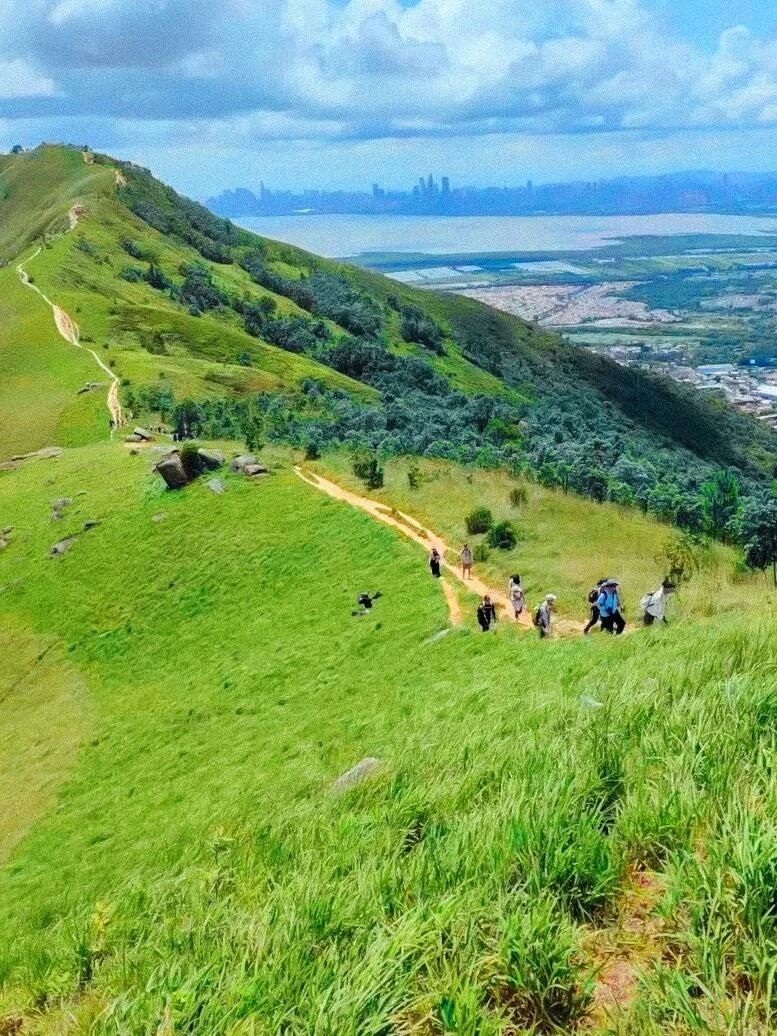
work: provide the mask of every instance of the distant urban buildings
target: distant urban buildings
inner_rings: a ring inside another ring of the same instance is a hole
[[[479,188],[453,185],[446,174],[437,182],[432,174],[420,177],[408,190],[391,190],[376,182],[370,191],[308,190],[298,192],[270,189],[262,182],[257,193],[245,187],[228,190],[208,200],[207,204],[217,214],[229,217],[300,214],[510,215],[565,214],[595,215],[640,214],[675,212],[710,212],[756,214],[777,213],[777,174],[726,174],[700,172],[648,177],[625,177],[616,179],[537,185],[529,178],[523,186]]]

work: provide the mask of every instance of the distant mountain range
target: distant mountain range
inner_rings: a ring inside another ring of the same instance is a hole
[[[667,212],[710,212],[740,214],[777,214],[777,173],[720,173],[700,171],[656,176],[627,177],[605,180],[535,185],[530,180],[522,187],[452,187],[447,176],[437,183],[432,176],[421,178],[410,191],[388,191],[375,184],[369,192],[307,190],[300,192],[270,190],[261,184],[258,193],[244,187],[227,190],[207,201],[208,207],[216,214],[230,218],[300,214],[421,215],[436,216],[501,215],[638,215]]]

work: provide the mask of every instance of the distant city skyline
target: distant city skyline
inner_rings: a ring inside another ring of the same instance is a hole
[[[233,182],[280,182],[291,188],[354,188],[377,181],[390,190],[407,184],[421,168],[443,169],[460,184],[515,183],[515,171],[537,183],[676,171],[703,165],[716,171],[738,167],[746,155],[749,169],[767,171],[777,153],[777,8],[761,0],[545,0],[488,0],[222,0],[154,0],[0,0],[0,149],[52,140],[75,141],[140,162],[188,193],[202,198]]]
[[[226,217],[263,216],[315,213],[378,215],[480,215],[563,214],[640,214],[666,212],[777,213],[777,173],[694,171],[660,176],[625,177],[536,184],[530,177],[522,185],[492,185],[483,188],[457,184],[445,173],[435,179],[433,172],[400,190],[384,187],[377,181],[356,191],[344,188],[293,190],[269,187],[262,179],[256,191],[247,186],[228,189],[205,201],[215,212]]]

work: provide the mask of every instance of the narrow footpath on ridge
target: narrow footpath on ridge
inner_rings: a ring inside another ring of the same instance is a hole
[[[360,496],[321,476],[295,466],[294,471],[302,480],[333,498],[345,502],[364,511],[376,519],[398,530],[408,538],[420,544],[429,552],[434,546],[442,556],[444,571],[473,593],[483,596],[489,595],[494,604],[513,621],[512,606],[505,593],[493,589],[475,576],[466,580],[461,575],[458,566],[449,562],[446,558],[455,553],[439,535],[421,525],[415,518],[371,499]],[[446,577],[441,581],[449,609],[451,625],[462,625],[463,615],[456,591]],[[530,611],[525,609],[517,625],[526,628],[532,628]]]
[[[25,266],[40,255],[43,248],[39,247],[24,263],[17,264],[16,270],[22,284],[36,292],[51,309],[58,332],[62,338],[70,344],[90,354],[101,369],[110,379],[106,403],[115,429],[123,425],[123,414],[119,396],[120,379],[99,356],[97,352],[82,345],[80,341],[80,331],[78,326],[65,310],[57,305],[40,289],[31,280]],[[69,229],[66,233],[74,230],[83,211],[80,206],[73,206],[68,213]]]

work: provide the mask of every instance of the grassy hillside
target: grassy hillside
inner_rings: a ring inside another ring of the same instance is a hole
[[[25,832],[0,878],[2,1010],[32,1033],[86,1032],[506,1033],[571,1027],[580,1018],[627,1033],[700,1031],[694,987],[705,989],[704,1013],[757,1024],[767,1017],[773,922],[764,890],[771,849],[770,731],[775,691],[771,601],[758,589],[758,608],[609,642],[599,637],[544,644],[508,625],[486,638],[470,624],[440,639],[447,610],[420,548],[297,480],[286,452],[268,454],[274,474],[259,484],[229,477],[223,497],[196,483],[181,494],[163,493],[150,460],[105,444],[80,449],[0,476],[0,510],[17,531],[0,560],[0,614],[17,650],[14,665],[3,669],[3,754],[18,759],[4,803],[23,801],[3,822],[7,849]],[[600,569],[596,505],[580,503],[576,524],[558,511],[569,575],[561,592],[571,595],[580,571]],[[645,982],[616,1015],[599,1012],[597,974],[614,957]],[[627,554],[664,530],[621,523],[622,546],[606,556],[632,579],[642,570]],[[368,754],[382,762],[380,775],[347,796],[332,795],[334,777]],[[455,469],[440,479],[456,517],[473,489]],[[48,559],[49,546],[93,518],[102,519],[62,559]],[[633,909],[643,910],[662,937],[635,947],[629,927]],[[550,533],[522,547],[527,573],[548,566]],[[372,617],[352,618],[354,595],[365,587],[384,591]],[[436,488],[419,497],[419,513],[441,517]],[[554,511],[555,496],[537,488],[531,514]],[[51,501],[64,495],[73,501],[61,521],[51,521]],[[22,691],[31,705],[29,726],[17,712]]]
[[[467,302],[431,297],[249,235],[213,217],[133,167],[57,148],[2,161],[11,263],[0,270],[0,458],[59,443],[65,452],[0,470],[0,1035],[195,1036],[512,1036],[585,1031],[616,1036],[766,1035],[774,1030],[777,654],[773,633],[777,596],[724,545],[693,546],[699,566],[671,604],[671,624],[616,639],[578,635],[590,583],[609,574],[622,578],[631,621],[640,595],[664,576],[672,528],[651,518],[661,500],[687,500],[722,463],[733,466],[746,493],[769,495],[773,445],[766,432],[732,414],[569,349],[556,339]],[[386,485],[371,494],[459,544],[469,510],[484,505],[519,528],[518,546],[479,561],[477,573],[499,591],[516,568],[524,576],[530,604],[553,589],[569,634],[545,641],[507,621],[485,637],[475,625],[473,596],[455,589],[465,619],[453,626],[442,586],[429,575],[425,550],[365,513],[328,497],[294,474],[298,463],[365,492],[352,473],[353,446],[380,456]],[[131,451],[109,430],[103,390],[78,395],[85,382],[108,376],[55,331],[51,309],[15,273],[20,260],[43,292],[81,325],[81,342],[120,376],[123,406],[137,417],[198,433],[231,455],[256,441],[271,474],[257,481],[223,471],[223,494],[200,479],[178,493],[164,491],[152,448]],[[336,778],[367,757],[379,760],[371,777],[338,792]],[[369,616],[353,615],[357,594],[383,592]],[[71,206],[80,206],[79,226],[64,234]],[[73,535],[68,552],[51,558],[51,546]]]
[[[125,410],[143,420],[161,420],[208,436],[252,435],[319,450],[346,443],[380,451],[384,455],[419,454],[493,466],[501,463],[532,472],[545,484],[620,503],[636,502],[695,530],[701,526],[700,489],[721,465],[733,468],[747,495],[758,498],[769,492],[777,458],[777,439],[769,429],[695,393],[569,347],[558,338],[468,300],[433,295],[251,235],[180,196],[134,165],[60,148],[45,148],[3,160],[3,217],[14,232],[6,247],[39,240],[42,212],[71,201],[81,220],[73,233],[50,237],[29,270],[42,288],[80,324],[84,341],[98,346],[122,382]],[[2,360],[11,377],[24,377],[16,338]],[[21,319],[42,304],[32,293],[13,304]],[[11,410],[8,423],[23,421]]]

